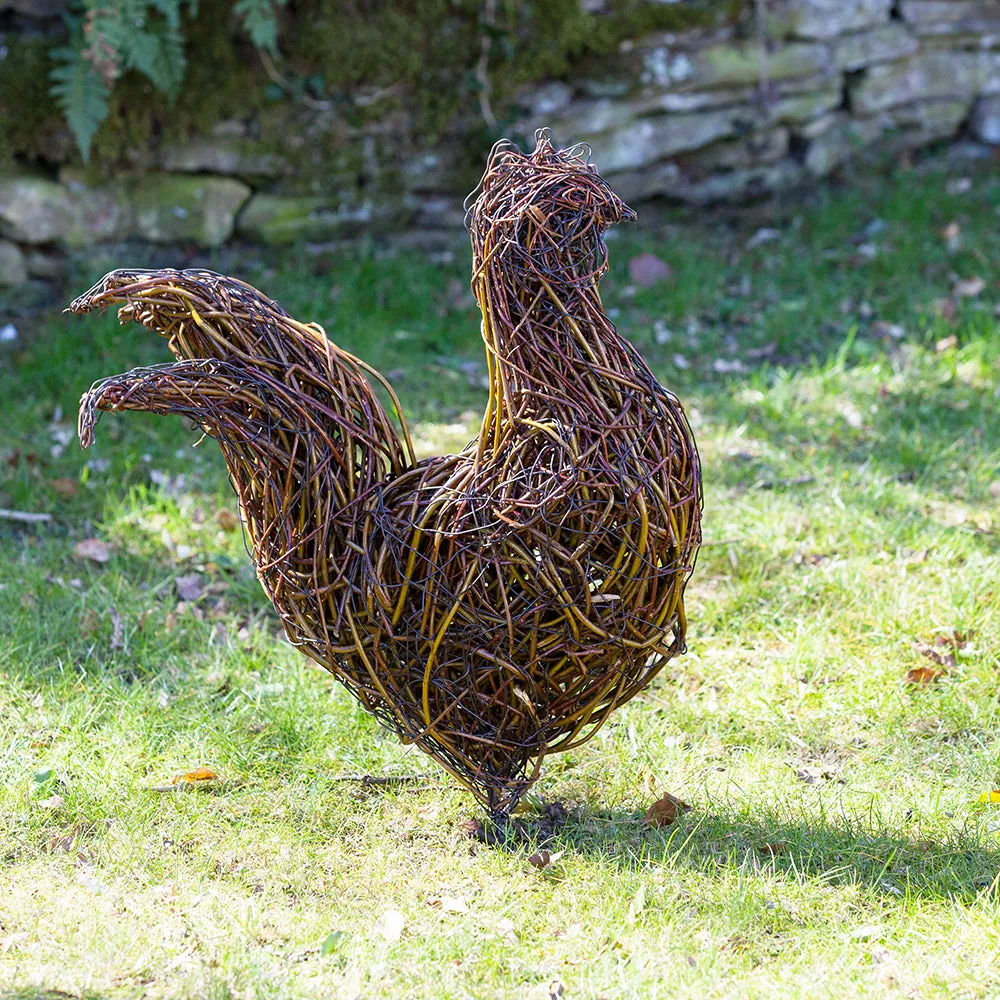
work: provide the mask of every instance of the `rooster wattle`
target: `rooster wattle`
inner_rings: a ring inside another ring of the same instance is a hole
[[[697,451],[682,408],[606,318],[597,286],[607,267],[603,230],[635,215],[607,186],[579,148],[558,151],[542,133],[531,155],[498,143],[468,214],[474,255],[472,286],[480,307],[490,380],[489,400],[479,435],[462,453],[416,461],[404,419],[391,420],[372,385],[380,385],[402,411],[385,378],[243,282],[203,270],[114,271],[70,306],[78,314],[118,303],[121,322],[134,320],[165,336],[178,362],[117,375],[97,383],[81,400],[80,439],[89,446],[101,409],[186,414],[218,441],[236,491],[257,574],[292,643],[336,675],[368,711],[437,760],[495,813],[506,812],[537,776],[544,754],[576,747],[591,737],[613,710],[643,689],[685,641],[684,591],[700,541],[702,494]]]

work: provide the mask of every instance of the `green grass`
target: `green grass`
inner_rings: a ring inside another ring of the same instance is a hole
[[[1000,180],[984,172],[961,194],[940,174],[911,172],[783,207],[776,218],[782,239],[746,249],[759,220],[651,218],[615,239],[605,299],[620,326],[688,405],[705,461],[706,543],[689,591],[690,650],[584,748],[549,760],[529,806],[561,800],[570,813],[550,848],[564,853],[542,871],[527,862],[531,849],[487,848],[462,831],[473,803],[421,755],[381,732],[331,679],[282,643],[236,534],[222,531],[217,513],[233,506],[219,455],[180,421],[133,415],[105,419],[90,454],[64,442],[80,392],[98,377],[165,357],[151,334],[104,319],[48,318],[0,360],[0,507],[52,513],[47,525],[0,524],[0,998],[22,1000],[55,990],[85,998],[547,997],[557,980],[571,997],[988,997],[1000,992],[1000,807],[978,806],[977,796],[999,785],[1000,551],[1000,334],[997,329]],[[424,452],[464,444],[483,402],[476,315],[464,290],[466,261],[369,254],[323,258],[302,253],[274,271],[243,261],[240,272],[394,377]],[[908,669],[935,665],[915,647],[957,632],[969,639],[943,677],[928,686],[905,683]],[[676,269],[671,284],[630,291],[626,260],[639,249],[656,251]],[[683,797],[693,808],[662,831],[643,825],[643,811],[664,790]],[[987,286],[946,322],[933,304],[974,274]],[[201,764],[221,775],[211,788],[172,793],[152,790]],[[429,774],[425,785],[366,788],[345,776]],[[113,546],[105,566],[73,559],[73,545],[95,535]],[[198,571],[210,586],[198,602],[177,605],[176,576]],[[402,937],[386,941],[377,922],[387,909],[404,915]],[[963,245],[949,251],[938,230],[955,219]]]

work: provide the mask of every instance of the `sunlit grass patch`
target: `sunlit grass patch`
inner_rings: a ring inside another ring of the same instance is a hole
[[[42,988],[81,997],[542,997],[565,997],[988,996],[997,991],[1000,812],[977,797],[1000,784],[1000,543],[1000,427],[996,179],[984,174],[965,196],[947,194],[947,178],[931,174],[790,208],[779,240],[748,248],[753,226],[694,228],[671,219],[615,240],[605,303],[692,415],[706,471],[705,545],[689,590],[690,649],[583,748],[548,760],[528,810],[560,800],[569,814],[549,847],[558,860],[536,869],[528,848],[489,848],[466,834],[473,804],[424,756],[382,732],[334,681],[286,644],[247,560],[221,458],[195,428],[143,415],[106,416],[90,454],[68,440],[76,398],[98,376],[163,359],[165,346],[141,329],[56,317],[0,369],[6,421],[0,432],[0,507],[51,513],[48,525],[0,524],[0,998],[36,997]],[[422,455],[463,447],[484,406],[478,326],[463,294],[464,262],[367,254],[317,262],[303,253],[276,270],[246,274],[297,314],[323,322],[339,343],[394,375]],[[629,289],[626,262],[640,249],[661,254],[676,270],[672,284]],[[645,808],[668,790],[692,807],[662,830],[643,823]],[[943,310],[958,280],[982,276],[984,291]],[[96,538],[109,547],[107,563],[73,556],[78,542]],[[170,781],[201,764],[219,776],[189,789]],[[958,220],[962,245],[950,252],[938,230]],[[875,256],[857,254],[859,238],[877,244]],[[406,781],[364,785],[365,775]]]

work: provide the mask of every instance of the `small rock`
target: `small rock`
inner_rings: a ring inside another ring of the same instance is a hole
[[[185,601],[195,601],[204,594],[205,582],[201,575],[197,573],[193,573],[177,577],[175,581],[175,588],[179,598]]]
[[[654,254],[648,253],[642,253],[630,259],[628,263],[629,272],[631,279],[636,285],[645,288],[670,280],[673,276],[673,270],[670,265]]]
[[[953,294],[958,298],[975,298],[982,294],[986,287],[985,282],[980,276],[974,276],[971,278],[957,281],[953,287]]]
[[[107,563],[111,557],[111,550],[105,542],[95,538],[89,538],[81,541],[74,546],[73,553],[75,558],[87,559],[100,564]]]
[[[25,256],[21,250],[15,243],[0,239],[0,287],[19,285],[28,279],[29,273]]]

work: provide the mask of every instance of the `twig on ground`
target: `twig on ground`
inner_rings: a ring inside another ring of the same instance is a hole
[[[0,520],[8,520],[26,523],[40,523],[49,522],[53,519],[51,514],[30,512],[7,509],[0,509]]]

